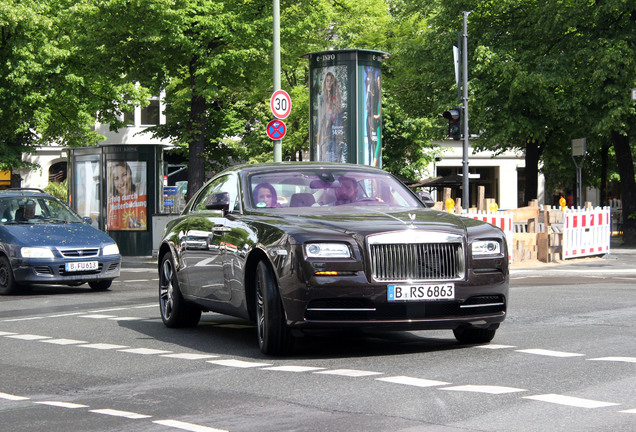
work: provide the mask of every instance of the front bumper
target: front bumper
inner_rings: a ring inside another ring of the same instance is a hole
[[[87,258],[83,261],[98,261],[98,268],[94,270],[71,272],[65,270],[65,263],[80,260],[58,259],[32,259],[16,258],[11,261],[14,274],[14,278],[17,283],[32,284],[70,284],[103,280],[111,280],[120,276],[121,256],[117,255],[111,256],[103,256]]]

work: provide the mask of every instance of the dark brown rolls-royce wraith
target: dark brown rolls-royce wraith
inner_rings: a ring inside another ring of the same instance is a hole
[[[197,326],[203,311],[212,311],[256,321],[259,346],[263,353],[276,355],[289,352],[296,334],[315,329],[369,328],[394,330],[451,329],[460,343],[488,343],[506,316],[509,286],[508,255],[503,231],[489,224],[428,208],[394,176],[380,169],[360,165],[317,163],[276,163],[237,166],[220,173],[202,187],[187,205],[182,214],[168,224],[159,252],[159,296],[162,319],[167,327]]]

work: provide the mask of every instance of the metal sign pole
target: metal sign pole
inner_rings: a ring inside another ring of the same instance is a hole
[[[463,71],[462,75],[463,81],[463,114],[462,118],[463,122],[463,172],[463,183],[462,204],[462,208],[467,210],[470,208],[469,193],[469,173],[468,158],[469,136],[468,96],[468,54],[467,39],[468,35],[467,30],[467,19],[469,12],[463,12],[463,45],[462,49],[463,67]]]
[[[273,0],[273,88],[274,92],[281,89],[281,77],[280,79],[281,71],[280,48],[280,0]],[[275,140],[273,144],[274,144],[273,154],[274,162],[282,162],[282,140]]]

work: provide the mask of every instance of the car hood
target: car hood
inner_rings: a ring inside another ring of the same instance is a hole
[[[314,212],[285,217],[292,226],[300,226],[305,230],[309,228],[309,224],[313,225],[313,229],[335,231],[352,234],[357,234],[364,237],[375,233],[397,231],[412,229],[439,231],[464,236],[468,225],[476,224],[483,224],[483,222],[458,217],[449,213],[427,209],[391,210],[365,208],[364,212],[354,211],[336,214],[324,212]]]
[[[23,246],[75,247],[79,248],[90,247],[100,247],[114,242],[110,237],[101,231],[84,223],[69,223],[67,224],[25,224],[5,225],[5,229],[14,239],[13,243]]]

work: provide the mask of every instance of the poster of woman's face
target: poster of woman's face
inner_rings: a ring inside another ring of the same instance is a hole
[[[312,89],[314,93],[313,102],[313,125],[315,149],[315,159],[319,161],[334,162],[348,162],[348,120],[347,116],[349,99],[348,94],[347,81],[348,65],[321,67],[315,70],[313,77]]]
[[[146,166],[146,161],[109,161],[107,166],[108,190],[108,203],[107,207],[108,217],[107,230],[112,231],[135,230],[147,230]]]
[[[366,125],[364,133],[366,148],[364,155],[364,159],[361,163],[374,166],[380,166],[381,154],[381,82],[380,70],[378,67],[364,66],[365,100],[365,121]]]

